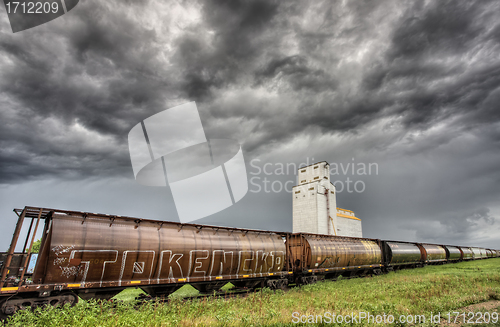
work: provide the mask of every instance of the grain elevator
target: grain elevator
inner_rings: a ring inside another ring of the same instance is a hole
[[[309,233],[331,235],[355,237],[362,237],[362,231],[361,220],[355,216],[354,212],[346,209],[337,208],[335,187],[330,180],[330,165],[325,160],[308,166],[299,168],[297,186],[293,187],[293,233]]]

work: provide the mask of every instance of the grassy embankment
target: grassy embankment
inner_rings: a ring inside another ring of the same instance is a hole
[[[500,301],[500,258],[438,266],[428,266],[424,268],[403,271],[375,277],[323,282],[292,289],[287,292],[266,289],[252,294],[247,297],[230,299],[210,298],[181,301],[182,295],[192,295],[198,293],[193,288],[187,285],[173,295],[174,299],[166,304],[150,303],[134,308],[133,300],[140,290],[126,290],[115,298],[122,300],[115,308],[107,302],[81,301],[73,308],[50,309],[20,312],[9,320],[8,325],[17,326],[161,326],[222,325],[243,326],[272,325],[276,326],[297,325],[292,323],[292,313],[297,312],[301,315],[323,315],[327,312],[344,315],[362,311],[375,315],[390,314],[397,318],[401,315],[431,315],[441,311],[441,317],[446,317],[446,313],[465,306],[494,299]],[[343,324],[347,326],[373,326],[364,319],[363,323]],[[434,326],[427,321],[425,326]],[[500,326],[491,323],[487,326]],[[402,326],[406,324],[390,324]]]

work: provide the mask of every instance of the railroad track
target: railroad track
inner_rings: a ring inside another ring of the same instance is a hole
[[[238,289],[227,291],[222,291],[210,293],[202,293],[192,296],[188,296],[179,299],[184,302],[190,300],[208,298],[219,298],[230,299],[240,297],[245,297],[252,293],[256,293],[263,290],[263,288],[258,288],[254,289]],[[155,297],[148,295],[142,294],[134,300],[138,301],[136,307],[148,302],[155,301],[159,303],[167,303],[173,301],[174,299],[167,297]],[[285,288],[280,290],[286,292],[292,289],[298,287],[300,288],[303,285],[297,284],[290,284]],[[378,275],[366,275],[364,276],[355,276],[343,277],[343,279],[350,279],[361,278],[374,277]],[[326,280],[334,281],[338,279],[323,279]],[[174,298],[178,300],[179,298]]]
[[[184,302],[190,300],[208,298],[219,298],[228,299],[247,296],[252,293],[255,293],[259,290],[247,289],[240,289],[242,290],[226,291],[222,292],[206,293],[201,293],[193,296],[189,296],[181,298],[175,298],[175,300],[180,300]],[[136,298],[137,303],[136,306],[139,306],[145,303],[149,302],[154,301],[158,303],[166,303],[170,302],[174,300],[173,298],[166,297],[154,297],[147,295],[140,294],[142,295]]]

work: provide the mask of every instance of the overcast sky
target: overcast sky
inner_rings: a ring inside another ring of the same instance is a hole
[[[362,221],[364,237],[500,248],[500,1],[191,1],[102,1],[82,0],[73,10],[49,23],[13,34],[3,7],[0,16],[0,220],[0,250],[8,247],[17,216],[10,210],[28,205],[179,221],[170,189],[141,186],[134,179],[127,143],[128,131],[142,120],[165,109],[195,100],[208,138],[231,138],[241,142],[250,180],[250,193],[232,207],[203,219],[202,223],[284,231],[292,230],[292,194],[277,187],[296,178],[295,170],[281,172],[278,167],[325,160],[340,170],[330,178],[338,184],[337,206],[353,210]],[[266,193],[264,178],[276,183],[273,191]],[[372,171],[351,171],[353,163],[356,168],[372,164]],[[272,174],[261,173],[264,164]],[[347,177],[352,183],[348,192]]]

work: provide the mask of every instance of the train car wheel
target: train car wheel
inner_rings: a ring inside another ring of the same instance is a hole
[[[0,322],[3,321],[8,318],[9,315],[5,313],[5,306],[4,306],[7,301],[8,300],[4,300],[0,302]]]
[[[25,305],[18,300],[22,300],[22,298],[18,296],[16,296],[3,301],[0,305],[0,312],[2,319],[2,320],[7,318],[8,317],[13,315],[19,310],[23,310],[25,309]]]
[[[79,299],[77,295],[75,293],[71,292],[66,292],[54,297],[51,301],[50,299],[50,304],[53,306],[61,305],[62,306],[68,304],[72,307],[73,306],[77,303]]]

